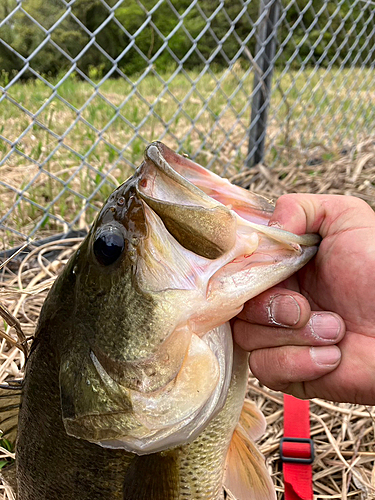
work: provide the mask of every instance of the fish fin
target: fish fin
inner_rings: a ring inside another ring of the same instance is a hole
[[[237,426],[234,431],[230,445],[227,453],[226,462],[224,473],[224,488],[237,500],[276,500],[276,495],[273,483],[266,466],[264,457],[259,451],[253,441],[261,436],[265,429],[265,419],[255,404],[245,400],[244,406]]]
[[[0,427],[1,435],[0,439],[5,438],[14,445],[16,440],[18,422],[18,418],[20,405],[21,391],[19,390],[0,389]]]
[[[263,414],[256,405],[255,403],[247,399],[245,399],[241,414],[240,416],[239,423],[243,429],[250,439],[255,441],[261,437],[264,433],[267,425],[266,420]]]

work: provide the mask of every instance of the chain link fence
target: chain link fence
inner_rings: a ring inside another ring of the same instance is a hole
[[[229,2],[214,0],[117,0],[2,0],[0,15],[0,206],[1,247],[8,248],[18,244],[28,237],[36,238],[84,226],[91,221],[104,199],[141,161],[144,148],[150,141],[159,140],[221,174],[229,177],[258,162],[270,167],[298,156],[306,160],[319,146],[326,155],[349,148],[372,135],[375,128],[375,2],[359,0],[282,0],[238,0]]]

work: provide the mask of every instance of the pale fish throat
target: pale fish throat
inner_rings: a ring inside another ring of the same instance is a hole
[[[135,417],[143,426],[134,434],[130,433],[120,438],[92,442],[106,448],[122,449],[140,455],[158,452],[185,444],[195,439],[224,406],[230,383],[232,373],[233,353],[233,343],[230,325],[227,323],[206,333],[201,339],[193,334],[187,358],[191,357],[171,385],[153,394],[142,394],[135,391],[129,391]],[[108,375],[92,353],[92,360],[100,376],[109,384]],[[206,362],[208,350],[212,361],[208,371],[200,361]],[[215,382],[214,387],[210,387],[213,379]],[[203,351],[205,358],[199,359]],[[208,398],[204,395],[210,392]]]

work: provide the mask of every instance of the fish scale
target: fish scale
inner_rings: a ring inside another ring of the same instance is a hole
[[[217,417],[211,421],[208,426],[197,439],[185,447],[186,457],[180,468],[180,484],[189,486],[189,495],[182,498],[196,499],[195,498],[223,500],[223,475],[227,450],[234,430],[238,422],[246,392],[247,374],[247,355],[237,345],[236,348],[232,378],[225,405]]]

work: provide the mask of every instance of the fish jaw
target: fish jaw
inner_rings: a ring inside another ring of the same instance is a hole
[[[73,360],[68,344],[64,346],[60,373],[63,419],[67,434],[108,447],[120,447],[137,454],[152,453],[189,442],[204,429],[223,407],[232,370],[232,354],[231,333],[226,323],[241,310],[245,301],[283,280],[303,266],[316,252],[317,239],[311,235],[297,236],[267,226],[274,205],[265,199],[231,184],[187,159],[177,155],[159,143],[154,143],[146,149],[145,160],[130,180],[114,192],[104,207],[71,269],[76,269],[73,307],[78,311],[87,310],[86,318],[80,319],[85,337],[81,355]],[[106,229],[124,237],[124,254],[112,265],[105,267],[92,250],[98,238],[105,234]],[[79,382],[83,365],[87,366],[88,381]],[[85,295],[90,295],[90,310],[85,300]],[[118,209],[120,205],[130,206],[128,211]],[[78,324],[73,324],[72,331],[77,332]],[[76,375],[71,377],[72,365]]]

